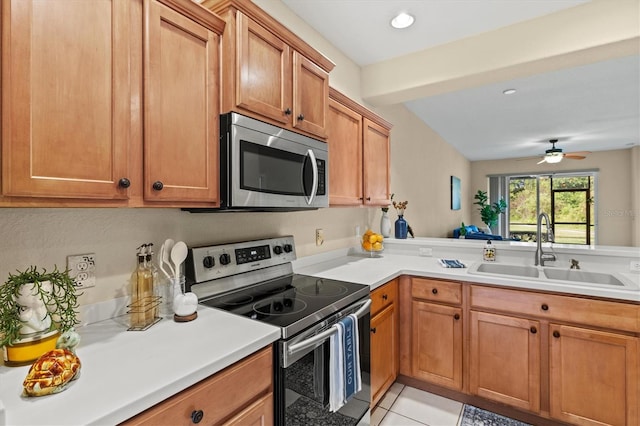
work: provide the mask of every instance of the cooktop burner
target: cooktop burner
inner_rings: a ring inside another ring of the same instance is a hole
[[[368,295],[369,291],[366,285],[320,278],[295,274],[260,283],[221,295],[201,300],[201,304],[231,312],[283,328],[283,337],[292,336],[307,327],[321,320],[328,315]]]

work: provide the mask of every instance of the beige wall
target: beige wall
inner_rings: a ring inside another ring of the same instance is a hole
[[[636,146],[631,149],[631,175],[632,197],[632,209],[630,213],[630,219],[632,222],[633,238],[632,245],[640,248],[640,146]]]
[[[524,174],[559,171],[599,170],[597,186],[597,245],[606,245],[631,246],[637,244],[634,240],[634,225],[637,214],[633,215],[633,211],[637,212],[638,188],[632,189],[632,182],[637,182],[639,177],[638,167],[633,167],[632,158],[638,161],[638,147],[636,147],[634,157],[631,149],[595,152],[591,153],[583,160],[565,160],[555,165],[544,164],[536,165],[537,160],[533,159],[529,162],[512,160],[500,160],[471,162],[471,179],[472,185],[469,202],[473,202],[472,198],[478,189],[487,190],[487,175],[494,174],[520,173]],[[475,224],[482,223],[477,209],[473,209],[471,220]],[[633,204],[635,199],[635,211]]]

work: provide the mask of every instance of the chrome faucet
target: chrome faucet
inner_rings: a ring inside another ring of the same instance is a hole
[[[546,227],[547,233],[546,238],[548,242],[552,243],[554,239],[553,233],[551,229],[549,216],[543,212],[538,215],[536,234],[536,240],[537,246],[535,254],[535,265],[544,266],[545,261],[556,261],[556,256],[552,253],[544,253],[542,249],[542,233],[541,231],[542,219],[544,219],[546,223]]]

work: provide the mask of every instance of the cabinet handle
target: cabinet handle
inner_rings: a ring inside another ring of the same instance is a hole
[[[438,292],[437,288],[433,288],[432,291],[432,292],[434,295],[438,294]]]
[[[383,294],[382,297],[383,300],[387,300],[388,298],[387,294]]]
[[[560,337],[560,333],[558,331],[554,331],[553,333],[553,337],[555,338],[559,338]]]
[[[460,318],[460,314],[455,313],[457,314],[454,315],[454,319],[457,320],[461,319]]]
[[[153,189],[158,191],[162,190],[164,186],[162,182],[161,181],[157,181],[153,183],[152,187]]]
[[[367,197],[366,200],[369,201],[371,200],[371,197]]]
[[[536,334],[537,332],[537,331],[536,327],[532,326],[530,329],[530,331],[532,334]]]
[[[194,410],[191,414],[191,419],[194,424],[196,424],[200,422],[203,418],[204,417],[204,413],[203,410]]]
[[[292,114],[292,112],[290,108],[287,108],[284,110],[284,114],[287,115],[287,116]]]
[[[544,311],[548,311],[549,308],[547,304],[542,304],[541,309]]]
[[[297,118],[299,121],[303,121],[305,117],[304,116],[303,114],[299,114]]]
[[[131,184],[130,180],[127,178],[121,178],[118,183],[118,186],[121,188],[129,188]]]
[[[375,328],[371,328],[370,331],[375,334],[376,332],[376,328],[374,327]]]

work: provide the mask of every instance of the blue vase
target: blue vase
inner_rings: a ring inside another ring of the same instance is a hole
[[[408,230],[408,226],[406,221],[401,214],[395,222],[395,238],[398,239],[406,239],[407,237]]]

